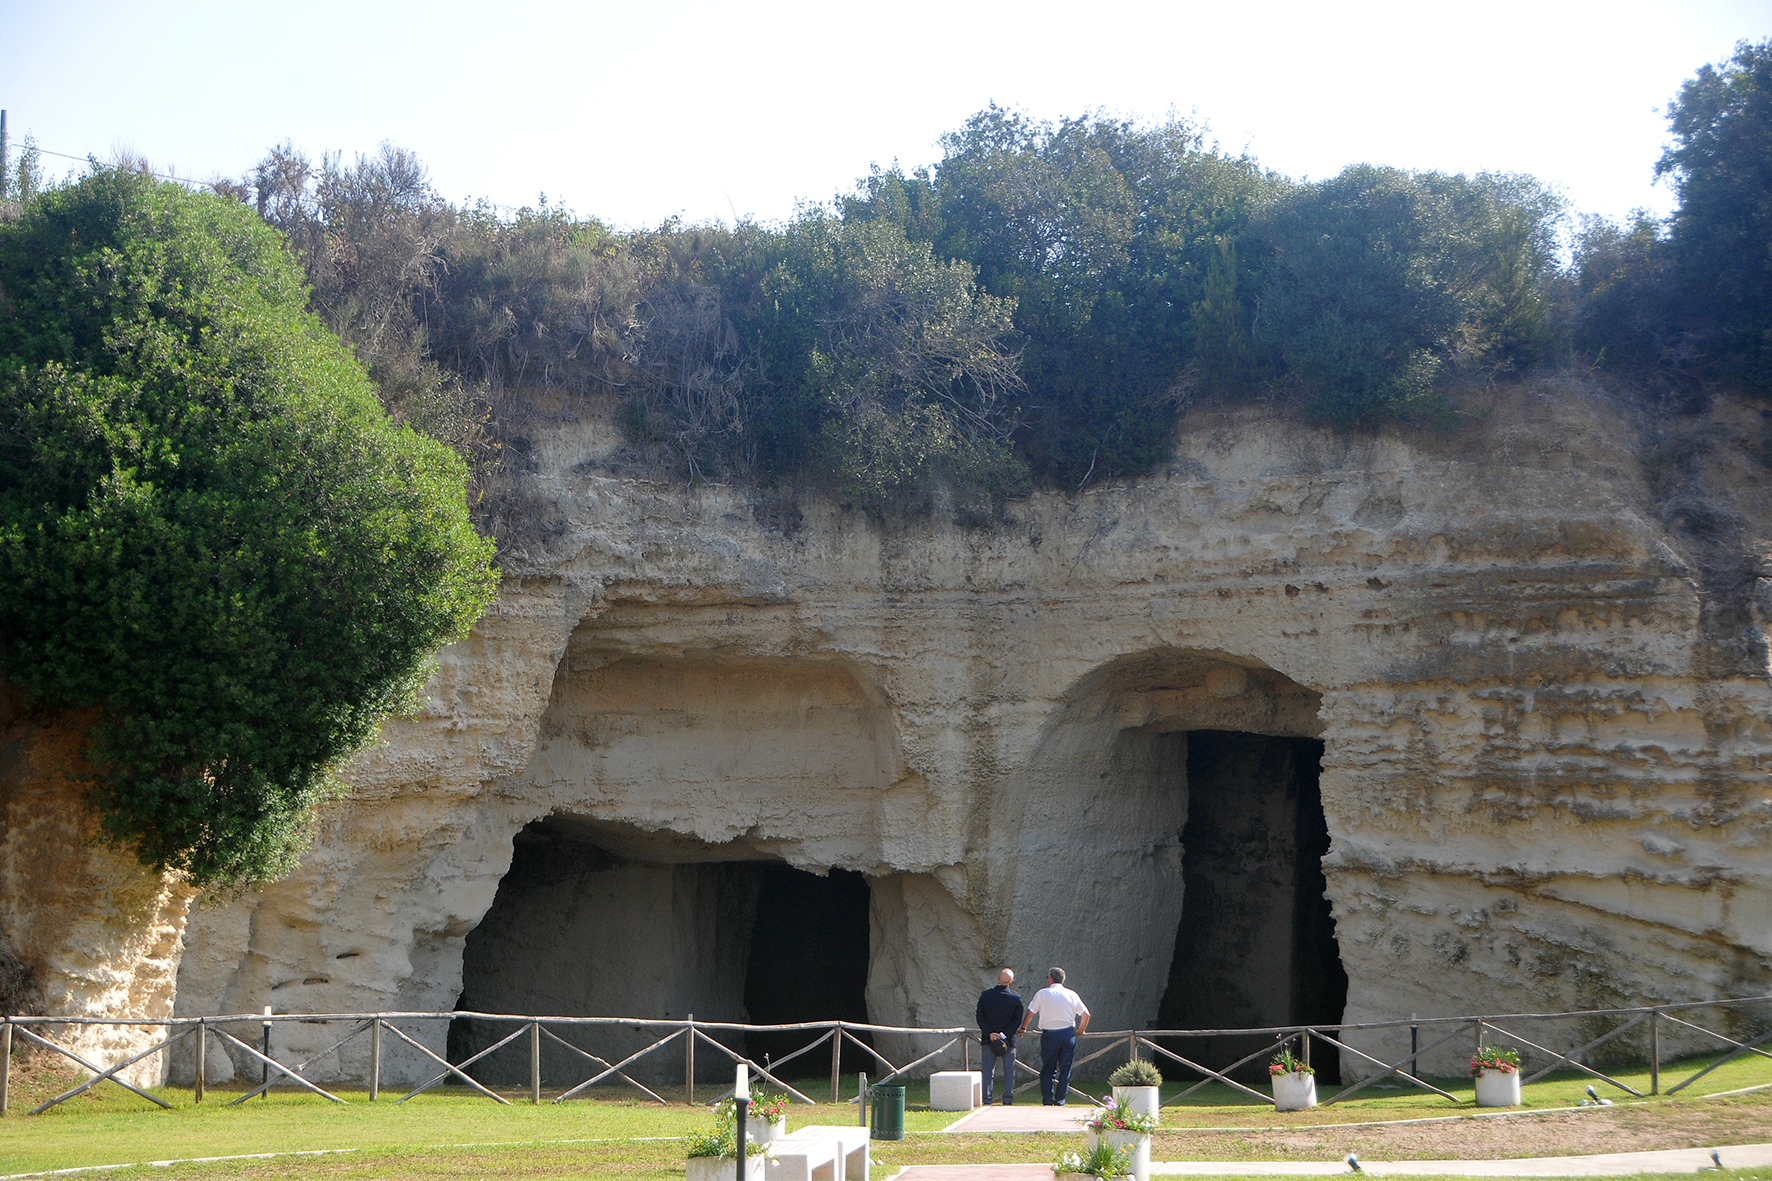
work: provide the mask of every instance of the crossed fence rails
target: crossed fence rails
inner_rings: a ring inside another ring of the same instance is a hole
[[[807,1104],[818,1102],[779,1076],[784,1065],[830,1043],[830,1103],[838,1102],[843,1047],[854,1045],[886,1069],[876,1084],[902,1077],[958,1047],[962,1069],[971,1070],[971,1045],[980,1039],[969,1027],[902,1027],[832,1020],[770,1025],[673,1019],[540,1016],[453,1011],[322,1014],[251,1014],[167,1019],[12,1017],[0,1019],[0,1116],[7,1113],[13,1037],[63,1055],[92,1076],[30,1109],[33,1116],[109,1080],[166,1109],[172,1105],[121,1076],[125,1069],[196,1034],[194,1098],[203,1101],[206,1046],[211,1035],[262,1066],[263,1082],[228,1103],[237,1106],[282,1084],[291,1084],[340,1104],[347,1102],[303,1075],[305,1071],[365,1033],[370,1042],[369,1100],[380,1097],[384,1036],[389,1033],[441,1069],[401,1096],[401,1103],[453,1078],[497,1104],[511,1101],[470,1076],[468,1068],[527,1035],[530,1102],[542,1102],[542,1050],[545,1038],[589,1062],[595,1072],[551,1100],[555,1104],[580,1096],[593,1086],[618,1078],[662,1105],[669,1102],[627,1072],[635,1063],[682,1040],[685,1103],[696,1104],[696,1047],[705,1045],[778,1087],[792,1099]],[[1689,1020],[1701,1011],[1762,1009],[1761,1021],[1772,1011],[1772,995],[1642,1007],[1234,1029],[1122,1030],[1085,1033],[1081,1040],[1106,1043],[1074,1061],[1075,1068],[1120,1051],[1133,1060],[1145,1053],[1172,1061],[1202,1077],[1164,1103],[1173,1106],[1214,1081],[1268,1102],[1270,1096],[1231,1077],[1231,1072],[1294,1044],[1309,1065],[1313,1043],[1325,1043],[1378,1069],[1367,1077],[1322,1101],[1331,1106],[1391,1077],[1458,1103],[1457,1097],[1418,1076],[1419,1059],[1466,1035],[1475,1049],[1494,1036],[1548,1056],[1549,1062],[1521,1081],[1529,1084],[1559,1069],[1572,1068],[1638,1098],[1644,1093],[1582,1059],[1647,1022],[1650,1095],[1661,1094],[1661,1041],[1664,1027],[1689,1040],[1700,1037],[1728,1046],[1718,1057],[1665,1091],[1671,1095],[1745,1054],[1771,1059],[1772,1026],[1744,1041]],[[168,1036],[116,1064],[101,1066],[38,1030],[81,1026],[160,1027]],[[397,1022],[452,1021],[459,1018],[516,1025],[513,1031],[455,1064],[400,1028]],[[272,1025],[288,1023],[349,1023],[348,1033],[299,1063],[285,1063],[270,1053]],[[585,1027],[620,1027],[669,1033],[613,1062],[556,1033]],[[787,1033],[821,1031],[810,1043],[762,1065],[711,1036],[716,1033]],[[1216,1070],[1172,1048],[1174,1043],[1206,1038],[1261,1038],[1259,1048]],[[1542,1022],[1615,1023],[1612,1028],[1563,1052],[1519,1034],[1522,1025]],[[903,1065],[895,1064],[857,1035],[882,1033],[947,1040]],[[1348,1043],[1347,1034],[1407,1028],[1411,1035],[1411,1053],[1388,1062]],[[251,1044],[226,1028],[257,1023],[265,1032],[262,1047]],[[1037,1076],[1014,1087],[1017,1094],[1039,1085],[1036,1068],[1018,1060],[1017,1070]],[[1096,1099],[1074,1085],[1071,1091],[1091,1103]],[[732,1093],[728,1085],[709,1101],[715,1103]],[[1435,1039],[1420,1045],[1422,1032]]]

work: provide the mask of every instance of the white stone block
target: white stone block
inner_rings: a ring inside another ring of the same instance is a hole
[[[982,1105],[982,1079],[979,1071],[944,1071],[932,1073],[929,1080],[930,1109],[937,1111],[970,1111]]]

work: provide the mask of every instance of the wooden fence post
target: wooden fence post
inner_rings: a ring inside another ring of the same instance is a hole
[[[1659,1095],[1660,1054],[1659,1037],[1659,1008],[1653,1008],[1650,1015],[1650,1051],[1651,1095]]]
[[[1301,1056],[1303,1064],[1307,1069],[1311,1067],[1311,1042],[1310,1031],[1307,1029],[1301,1032]]]
[[[199,1103],[203,1102],[205,1091],[206,1057],[206,1044],[207,1036],[205,1019],[199,1018],[196,1031],[197,1039],[195,1057],[194,1102]]]
[[[832,1031],[831,1090],[830,1103],[835,1104],[840,1101],[840,1074],[843,1028],[842,1023],[839,1019],[835,1024]]]
[[[685,1083],[686,1105],[693,1106],[695,1102],[694,1090],[695,1076],[695,1052],[696,1030],[693,1013],[687,1014],[685,1050]]]
[[[378,1017],[372,1021],[369,1090],[369,1102],[378,1100],[382,1053],[382,1020]]]
[[[530,1059],[532,1103],[538,1105],[541,1101],[541,1028],[538,1020],[532,1020],[530,1028]]]
[[[10,1063],[12,1040],[12,1023],[8,1020],[0,1020],[0,1116],[6,1115],[8,1110],[10,1073]]]
[[[962,1050],[962,1069],[966,1071],[971,1071],[970,1060],[970,1034],[961,1034]],[[981,1044],[981,1053],[985,1052]]]

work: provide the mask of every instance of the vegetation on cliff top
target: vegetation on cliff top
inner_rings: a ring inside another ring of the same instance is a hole
[[[464,632],[492,598],[491,546],[473,532],[463,493],[466,467],[447,447],[389,419],[359,364],[307,308],[307,293],[279,235],[241,204],[120,170],[98,170],[75,185],[47,190],[0,227],[0,586],[0,657],[7,679],[41,706],[92,712],[87,753],[94,767],[92,798],[108,837],[133,847],[143,862],[209,884],[280,877],[301,843],[304,818],[329,787],[329,769],[372,736],[380,719],[411,700],[438,645]]]
[[[621,398],[634,444],[668,454],[683,477],[818,484],[873,514],[916,514],[942,502],[962,519],[984,517],[1030,483],[1069,489],[1149,470],[1168,457],[1183,406],[1253,398],[1295,407],[1316,421],[1353,425],[1447,417],[1447,383],[1558,365],[1619,374],[1644,388],[1689,394],[1720,381],[1772,392],[1772,41],[1698,72],[1669,106],[1673,141],[1657,167],[1676,184],[1681,206],[1668,222],[1571,221],[1557,193],[1527,175],[1453,176],[1358,164],[1323,182],[1297,183],[1211,145],[1184,119],[1148,126],[1092,115],[1047,124],[992,106],[943,139],[943,158],[927,170],[876,169],[849,193],[778,225],[679,225],[627,233],[544,206],[508,216],[440,201],[413,156],[392,148],[351,165],[276,148],[243,183],[221,184],[288,234],[310,278],[316,310],[365,358],[395,413],[456,444],[483,466],[502,461],[519,389],[604,390]]]

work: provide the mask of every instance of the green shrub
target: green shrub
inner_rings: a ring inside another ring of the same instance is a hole
[[[1110,1086],[1127,1087],[1160,1086],[1163,1080],[1162,1074],[1154,1063],[1141,1059],[1133,1059],[1119,1066],[1109,1075]]]
[[[278,235],[240,204],[122,171],[98,171],[80,183],[40,195],[0,231],[0,578],[0,657],[6,677],[41,707],[96,711],[86,750],[96,771],[90,797],[109,839],[131,846],[146,866],[181,870],[201,885],[265,880],[287,871],[302,844],[307,815],[331,787],[330,770],[374,735],[381,718],[412,703],[436,648],[469,628],[495,592],[490,543],[475,535],[464,502],[465,467],[449,449],[389,420],[359,364],[305,309],[307,292]]]

